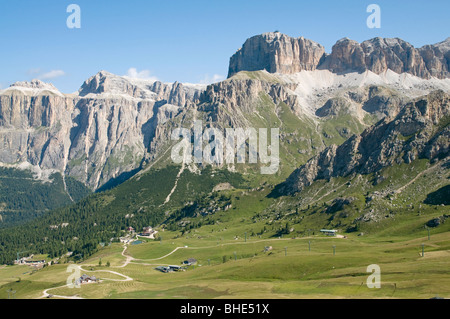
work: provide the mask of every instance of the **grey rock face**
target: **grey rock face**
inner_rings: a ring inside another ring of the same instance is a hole
[[[430,75],[439,78],[448,78],[450,73],[450,37],[443,41],[434,45],[426,45],[420,48],[419,52],[423,59]]]
[[[393,39],[384,39],[379,37],[362,42],[361,46],[364,52],[366,69],[367,69],[377,74],[387,71],[389,69],[397,73],[409,73],[422,78],[429,78],[430,76],[429,72],[418,50],[407,42],[397,38]]]
[[[362,72],[366,70],[365,55],[363,49],[360,44],[356,41],[345,38],[340,40],[332,47],[332,51],[330,55],[328,55],[324,61],[325,62],[318,67],[321,69],[327,69],[331,71],[336,73],[340,73],[352,71]]]
[[[218,114],[225,116],[228,114],[251,113],[255,111],[252,106],[254,101],[259,98],[261,93],[266,93],[272,101],[276,105],[282,101],[294,109],[297,104],[296,96],[288,93],[286,87],[279,83],[271,83],[264,81],[251,79],[241,80],[232,79],[208,86],[201,96],[199,109],[210,113],[215,120]],[[230,125],[235,126],[239,124],[234,122],[240,118],[229,116]],[[220,105],[224,108],[219,108]],[[241,119],[246,117],[244,115]]]
[[[158,140],[167,140],[167,136],[163,136],[158,126],[179,113],[181,109],[193,103],[200,94],[198,89],[184,86],[179,83],[170,84],[137,82],[102,71],[85,82],[81,88],[79,94],[63,95],[51,85],[38,81],[16,83],[0,94],[0,162],[12,164],[26,162],[36,165],[43,169],[57,170],[75,178],[96,189],[111,179],[140,167],[143,160],[151,148],[153,153],[158,151]]]
[[[418,50],[408,43],[398,38],[392,39],[375,38],[361,43],[346,38],[338,41],[333,47],[331,54],[327,57],[325,63],[319,68],[325,68],[336,73],[342,73],[352,71],[362,72],[369,70],[377,74],[383,73],[389,69],[397,73],[402,73],[407,72],[422,78],[429,78],[430,74]]]
[[[304,70],[315,70],[319,64],[325,52],[324,47],[316,42],[303,38],[292,38],[278,32],[273,33],[267,33],[249,38],[239,50],[230,58],[230,62],[228,76],[229,77],[243,70],[249,71],[266,70],[271,73],[295,73]]]

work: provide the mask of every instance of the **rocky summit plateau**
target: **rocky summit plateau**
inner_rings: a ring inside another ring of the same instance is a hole
[[[399,38],[375,38],[359,43],[346,37],[336,42],[330,54],[326,53],[324,47],[318,43],[303,37],[293,38],[278,32],[274,33],[266,33],[249,38],[239,50],[230,58],[229,77],[241,71],[247,71],[266,70],[271,73],[277,73],[290,74],[302,71],[310,71],[318,69],[329,70],[334,73],[363,72],[368,70],[378,74],[391,70],[397,73],[408,73],[419,77],[428,79],[432,77],[443,79],[449,77],[450,63],[450,38],[432,45],[426,45],[417,49],[409,43]]]

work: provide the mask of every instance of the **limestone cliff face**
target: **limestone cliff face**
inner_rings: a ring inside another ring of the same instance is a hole
[[[278,32],[273,33],[267,33],[249,38],[239,50],[231,57],[229,67],[228,78],[242,70],[251,71],[262,70],[266,70],[271,73],[295,73],[304,70],[314,70],[316,69],[325,53],[324,47],[315,42],[302,37],[298,38],[292,38]]]
[[[362,48],[358,42],[347,38],[345,38],[340,40],[333,46],[331,54],[327,56],[323,64],[319,68],[323,69],[327,69],[333,72],[338,73],[342,73],[350,71],[354,71],[361,72],[365,70],[365,54]]]
[[[355,173],[362,174],[369,174],[396,163],[408,163],[418,158],[427,158],[433,161],[450,157],[450,129],[448,125],[439,125],[450,116],[450,96],[442,91],[435,91],[424,97],[416,100],[405,106],[395,118],[385,118],[375,125],[365,130],[362,134],[353,136],[340,146],[332,145],[313,158],[292,173],[288,179],[280,187],[281,192],[288,194],[299,192],[305,187],[317,180],[340,176],[347,176]]]
[[[278,73],[291,74],[305,70],[326,69],[336,73],[361,72],[368,70],[378,74],[391,70],[397,73],[409,73],[422,78],[436,77],[441,78],[449,78],[450,52],[450,38],[434,45],[427,45],[421,48],[417,49],[407,42],[398,38],[374,38],[361,43],[345,38],[340,40],[333,46],[332,51],[329,55],[325,53],[323,46],[315,42],[302,38],[292,38],[277,32],[278,33],[268,33],[250,38],[244,44],[230,59],[229,78],[240,71],[266,70],[271,73]]]
[[[419,51],[431,76],[434,76],[438,78],[448,78],[450,75],[450,37],[443,41],[434,45],[426,45],[420,48]]]
[[[377,74],[384,72],[389,69],[397,73],[409,73],[422,78],[429,78],[429,72],[418,50],[417,50],[410,44],[398,38],[390,39],[374,38],[374,39],[362,42],[361,45],[365,54],[365,60],[366,68]]]
[[[28,162],[43,169],[57,170],[73,177],[96,189],[108,181],[139,167],[151,147],[159,139],[167,138],[158,134],[157,127],[179,113],[181,109],[194,102],[200,94],[198,88],[186,87],[179,83],[169,84],[134,81],[102,71],[85,82],[77,94],[63,95],[51,85],[38,81],[16,83],[0,94],[0,162],[10,164]]]
[[[62,170],[64,165],[63,157],[68,151],[67,147],[71,126],[71,114],[76,103],[75,99],[64,97],[53,93],[43,92],[33,96],[26,91],[12,89],[0,95],[0,161],[6,163],[18,163],[26,161],[35,165]]]
[[[333,47],[331,54],[327,56],[326,60],[321,68],[326,68],[333,72],[340,73],[355,71],[361,72],[369,70],[377,74],[383,73],[389,69],[397,73],[409,73],[422,78],[429,78],[430,74],[422,57],[419,51],[410,44],[398,38],[392,39],[375,38],[361,43],[345,38],[337,42]]]
[[[156,94],[156,101],[165,100],[169,104],[181,106],[191,105],[196,102],[197,102],[200,97],[202,90],[191,88],[185,86],[181,83],[175,82],[171,85],[165,84],[159,81],[155,81],[149,88],[149,89]]]
[[[255,110],[254,104],[259,102],[262,94],[268,97],[273,104],[277,105],[282,101],[292,108],[293,110],[297,108],[298,104],[297,96],[289,92],[289,84],[273,83],[257,79],[233,79],[235,78],[208,86],[206,90],[201,94],[200,101],[199,110],[206,112],[212,120],[216,121],[220,118],[233,127],[242,127],[246,123],[238,122],[247,117],[245,114],[252,114]],[[234,116],[238,114],[244,114],[241,116]]]

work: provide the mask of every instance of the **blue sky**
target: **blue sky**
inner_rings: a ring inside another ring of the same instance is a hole
[[[418,1],[394,0],[302,1],[233,0],[221,1],[213,0],[205,1],[99,0],[17,0],[11,1],[1,0],[0,5],[0,29],[1,33],[0,66],[0,88],[5,88],[14,82],[39,78],[52,83],[65,94],[76,91],[87,78],[102,70],[121,75],[130,73],[136,76],[155,78],[165,82],[175,81],[196,83],[216,80],[227,76],[229,58],[250,36],[277,30],[293,37],[302,36],[320,43],[330,52],[333,44],[342,37],[348,37],[360,42],[375,37],[400,37],[417,47],[442,41],[450,36],[450,25],[448,17],[450,10],[450,0]],[[381,7],[381,29],[369,29],[366,25],[367,14],[366,9],[373,2]],[[81,7],[81,29],[68,29],[65,22],[70,14],[66,12],[67,6],[73,3]]]

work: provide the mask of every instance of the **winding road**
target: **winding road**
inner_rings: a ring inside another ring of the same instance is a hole
[[[218,246],[192,247],[183,246],[177,247],[169,253],[163,256],[157,258],[149,259],[138,259],[131,256],[125,254],[128,247],[127,244],[124,244],[124,248],[120,255],[126,258],[125,262],[121,265],[117,266],[111,266],[111,268],[122,268],[126,267],[130,263],[142,265],[154,266],[160,264],[141,263],[137,263],[134,261],[154,261],[163,259],[171,255],[180,249],[208,249],[213,248]],[[134,279],[128,276],[115,271],[109,270],[94,270],[94,271],[83,269],[82,267],[93,266],[91,265],[84,265],[82,266],[78,265],[79,271],[90,272],[99,272],[110,273],[119,276],[123,277],[123,279],[116,279],[104,278],[100,281],[111,281],[122,282],[133,281]],[[57,295],[49,294],[50,290],[67,287],[71,284],[67,284],[62,286],[50,288],[43,290],[42,295],[36,299],[48,298],[51,297],[67,299],[85,299],[77,295],[69,296]],[[220,244],[220,246],[242,244],[251,244],[263,242],[273,241],[288,240],[293,240],[290,238],[280,238],[276,239],[266,239],[254,241],[242,242],[233,242]]]

